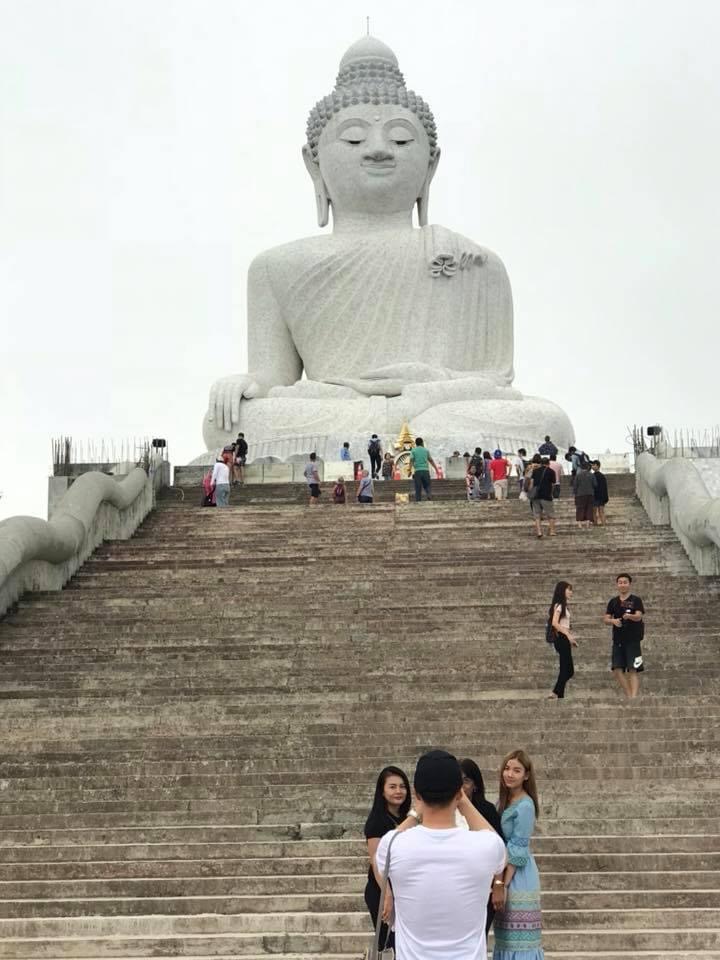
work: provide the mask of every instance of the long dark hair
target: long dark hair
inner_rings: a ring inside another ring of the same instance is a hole
[[[478,807],[478,801],[485,799],[485,790],[483,777],[480,768],[472,759],[466,758],[460,761],[460,765],[463,776],[468,778],[474,782],[475,789],[471,798],[471,801],[476,808]]]
[[[572,584],[566,581],[559,581],[555,586],[552,599],[549,610],[548,617],[548,622],[552,622],[555,606],[559,604],[561,608],[560,617],[561,619],[565,617],[567,612],[567,603],[566,592],[568,588],[572,589]]]
[[[378,776],[372,805],[367,819],[368,823],[376,817],[389,817],[389,813],[383,793],[385,784],[389,777],[396,776],[402,779],[406,788],[406,797],[399,809],[399,818],[401,822],[406,818],[411,806],[411,793],[409,779],[403,770],[398,767],[390,765],[383,768]]]

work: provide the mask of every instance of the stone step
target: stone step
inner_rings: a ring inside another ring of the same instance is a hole
[[[168,703],[162,716],[140,714],[128,719],[127,729],[120,731],[114,728],[112,715],[103,714],[105,729],[93,738],[83,729],[88,717],[83,713],[67,717],[67,729],[78,738],[68,742],[51,738],[53,717],[48,715],[37,718],[38,732],[31,716],[6,717],[4,762],[17,762],[18,749],[26,759],[37,754],[37,763],[91,760],[101,758],[166,757],[226,756],[235,744],[236,755],[256,742],[262,753],[285,746],[285,752],[295,756],[299,750],[311,756],[326,750],[329,756],[352,755],[357,745],[366,756],[374,756],[374,743],[383,743],[391,735],[403,755],[416,754],[419,747],[436,739],[453,740],[459,750],[467,745],[474,755],[489,758],[494,769],[497,762],[496,742],[525,733],[528,743],[551,751],[567,741],[562,732],[568,722],[583,722],[592,713],[593,729],[587,731],[588,749],[605,750],[608,736],[617,729],[618,717],[602,716],[610,707],[618,711],[618,701],[614,696],[612,701],[569,699],[561,706],[550,702],[526,701],[542,719],[542,730],[524,732],[522,716],[503,724],[498,716],[489,714],[484,724],[480,717],[465,724],[443,717],[430,721],[434,728],[425,729],[426,717],[412,717],[414,703],[404,704],[410,714],[393,729],[374,705],[361,743],[357,732],[350,729],[346,739],[338,732],[338,725],[354,723],[355,709],[339,709],[335,715],[320,719],[310,727],[299,730],[292,708],[281,713],[270,708],[263,718],[245,720],[233,704],[208,704],[207,733],[202,737],[188,730],[187,740],[177,734],[191,718],[183,715],[182,704],[177,704],[176,727],[169,730]],[[669,752],[705,737],[714,740],[720,715],[709,707],[705,714],[659,713],[646,717],[621,701],[623,718],[631,720],[638,747],[667,742]],[[485,732],[492,743],[477,747],[480,733]],[[135,739],[138,730],[144,733],[142,747]],[[89,712],[98,727],[102,718]],[[502,698],[493,701],[502,712]],[[368,712],[361,704],[358,712]],[[188,752],[181,752],[185,741]]]
[[[173,857],[177,859],[209,859],[247,857],[306,857],[347,856],[362,857],[365,852],[365,843],[361,838],[307,839],[284,838],[258,840],[247,837],[197,840],[185,839],[157,839],[138,842],[128,838],[109,836],[101,843],[86,842],[83,833],[71,843],[48,843],[39,838],[32,844],[15,843],[4,839],[0,851],[0,863],[82,860],[93,861],[101,859],[124,860]],[[697,852],[711,858],[720,853],[720,835],[666,835],[571,836],[538,836],[533,843],[536,856],[606,855],[616,853],[628,856],[643,853],[669,855]]]
[[[192,918],[192,932],[184,930],[179,918],[172,918],[172,932],[138,933],[93,934],[86,930],[77,936],[59,931],[70,921],[40,921],[48,931],[46,937],[0,939],[0,956],[13,959],[58,956],[62,957],[149,956],[153,955],[240,956],[274,953],[291,954],[300,952],[332,954],[347,953],[362,954],[369,938],[369,920],[362,914],[361,929],[347,931],[301,929],[284,932],[273,930],[270,923],[264,929],[242,932],[233,930],[229,918],[209,918],[216,922],[200,925],[198,918]],[[627,956],[638,957],[637,948],[647,951],[676,951],[702,949],[709,941],[717,944],[720,928],[709,926],[695,930],[677,924],[651,928],[640,924],[636,926],[559,928],[543,930],[543,940],[549,950],[558,948],[577,957],[576,951],[628,951]],[[195,926],[232,928],[213,933]],[[112,925],[118,927],[126,918],[118,918]],[[347,930],[347,918],[342,916],[343,927]],[[258,919],[269,921],[268,915]]]
[[[261,705],[274,696],[279,700],[278,685],[247,687],[237,685],[194,687],[189,683],[169,687],[158,684],[128,687],[121,701],[125,712],[133,712],[141,702],[162,704],[172,699],[193,700],[197,702],[226,698],[245,704]],[[81,689],[83,698],[104,701],[103,692],[106,685],[61,688],[57,693],[37,685],[0,691],[4,713],[9,702],[18,701],[42,710],[42,700],[50,700],[46,706],[56,717],[75,712],[74,706]],[[349,686],[334,685],[330,682],[302,685],[287,684],[286,698],[297,697],[305,688],[308,704],[319,699],[345,703],[372,702],[377,694],[377,685],[367,684],[360,690],[353,691]],[[478,700],[495,701],[506,699],[511,692],[516,698],[540,702],[547,698],[547,692],[556,672],[548,669],[541,677],[525,678],[524,683],[508,691],[507,681],[483,679],[483,690]],[[608,687],[612,687],[615,702],[622,703],[621,695],[614,687],[608,674],[600,670],[593,685],[585,687],[577,683],[569,688],[568,697],[588,706],[594,701],[604,699]],[[646,676],[643,694],[666,694],[674,691],[677,696],[692,696],[702,678],[691,674],[688,683],[683,686],[679,677],[673,685],[670,679],[654,681],[652,687]],[[427,689],[427,695],[437,699],[447,699],[450,692],[448,687],[436,687],[430,684]],[[703,682],[703,692],[710,696],[717,696],[718,680]],[[392,685],[399,699],[414,691],[412,683],[399,687]],[[468,675],[457,672],[458,683]],[[73,703],[63,704],[63,699]]]
[[[142,759],[149,764],[179,762],[187,763],[242,762],[250,752],[262,746],[265,766],[271,768],[299,762],[298,755],[311,762],[324,758],[326,763],[336,763],[348,759],[362,759],[366,763],[384,759],[388,751],[381,746],[383,732],[368,730],[364,736],[348,734],[346,738],[326,734],[273,737],[267,734],[226,737],[189,738],[184,742],[176,738],[147,738],[141,747],[132,740],[101,739],[74,743],[72,752],[64,742],[40,741],[19,744],[14,753],[9,750],[17,738],[18,730],[5,740],[5,753],[0,755],[0,771],[5,775],[54,770],[122,768],[117,766]],[[720,741],[710,720],[707,736],[702,736],[702,729],[664,732],[663,726],[648,730],[634,730],[635,738],[632,743],[622,744],[620,752],[631,752],[636,755],[653,752],[662,746],[668,755],[684,754],[693,749],[716,749]],[[479,753],[476,739],[466,729],[461,736],[452,736],[456,752],[464,755],[473,753],[481,767],[493,769],[497,759],[497,749],[494,743],[492,753],[485,747]],[[557,758],[556,750],[566,747],[562,736],[536,735],[538,739],[526,740],[527,749],[535,753],[544,752]],[[427,730],[425,737],[421,733],[411,740],[395,736],[393,745],[396,757],[416,758],[419,743],[428,742],[434,734]],[[582,755],[603,755],[618,750],[603,736],[589,734],[577,752]],[[512,733],[505,732],[504,737],[510,740]]]
[[[116,800],[84,802],[73,797],[67,802],[44,803],[40,801],[4,804],[0,812],[0,825],[19,817],[40,819],[46,816],[67,816],[76,810],[78,823],[93,818],[107,818],[122,815],[124,819],[133,818],[140,824],[150,818],[163,822],[173,819],[182,820],[189,810],[203,813],[206,818],[218,817],[221,821],[230,809],[239,810],[264,825],[286,822],[289,814],[305,817],[305,822],[299,827],[303,836],[321,835],[323,826],[332,825],[331,836],[341,825],[344,837],[358,814],[357,799],[340,799],[332,807],[322,806],[322,801],[311,802],[302,797],[281,799],[269,798],[239,802],[231,798],[180,799],[174,802],[165,800]],[[561,797],[557,800],[547,798],[540,815],[568,818],[589,816],[610,821],[623,801],[621,795],[598,799],[596,790],[576,800]],[[683,806],[682,782],[678,782],[676,795],[668,801],[658,803],[648,811],[639,800],[627,806],[627,813],[634,818],[646,817],[647,825],[632,834],[652,831],[657,820],[661,832],[664,821],[660,815],[667,810],[674,812],[684,809],[688,817],[700,821],[709,808],[698,799]],[[315,824],[312,818],[322,818],[319,824]],[[545,829],[539,826],[538,833]]]
[[[223,513],[166,501],[129,542],[104,544],[63,593],[29,598],[0,623],[4,733],[0,771],[0,957],[264,956],[270,953],[359,956],[370,927],[361,899],[368,861],[361,833],[377,771],[390,758],[410,771],[422,750],[441,743],[479,759],[494,795],[499,756],[519,743],[530,749],[538,765],[542,808],[534,845],[542,876],[546,957],[709,957],[717,946],[720,887],[720,778],[713,769],[720,728],[718,578],[698,581],[671,530],[653,528],[633,497],[611,494],[611,527],[585,532],[573,528],[571,499],[559,501],[560,535],[553,541],[532,539],[527,503],[462,503],[462,481],[437,488],[450,499],[404,508],[381,504],[371,510],[240,505]],[[607,673],[609,635],[600,621],[616,570],[630,567],[648,607],[647,670],[639,703],[622,702]],[[569,570],[576,584],[573,623],[583,638],[571,700],[551,704],[543,699],[557,662],[542,640],[549,591]],[[233,497],[306,496],[301,485],[292,490],[233,490]],[[423,590],[417,591],[417,543],[423,546]]]
[[[235,831],[247,831],[250,839],[284,838],[288,830],[299,839],[316,838],[360,837],[367,813],[367,802],[363,799],[351,804],[338,804],[333,811],[341,814],[342,822],[323,820],[288,822],[290,813],[303,813],[303,808],[293,801],[285,805],[273,804],[272,815],[265,815],[254,805],[246,810],[235,808],[231,810],[215,809],[211,813],[182,811],[179,803],[168,810],[133,814],[130,809],[115,813],[86,813],[52,814],[45,811],[34,814],[5,814],[0,821],[3,842],[20,844],[72,842],[81,837],[99,842],[112,836],[115,840],[145,842],[156,840],[198,839],[209,836],[224,839],[235,835]],[[550,817],[544,810],[536,825],[536,834],[545,837],[573,836],[686,834],[717,835],[720,831],[720,816],[691,816],[682,800],[677,801],[684,815],[677,817],[668,816],[668,800],[661,799],[656,809],[646,804],[643,808],[646,815],[637,818],[629,817]],[[318,805],[310,804],[307,811],[320,813]]]
[[[267,896],[310,894],[348,894],[361,895],[366,882],[366,871],[344,874],[206,876],[201,873],[174,877],[130,877],[0,881],[0,900],[67,900],[87,898],[182,898],[201,891],[204,897]],[[720,876],[717,871],[676,871],[572,872],[546,870],[542,876],[543,898],[559,894],[575,897],[586,894],[629,895],[637,897],[644,895],[665,897],[676,894],[694,896],[700,893],[716,895],[720,889]]]
[[[362,903],[361,891],[339,892],[334,888],[318,894],[291,893],[215,895],[191,889],[179,896],[154,896],[149,892],[137,897],[124,896],[33,899],[26,897],[0,900],[0,920],[16,919],[154,916],[194,916],[204,914],[239,916],[245,914],[342,913],[353,914]],[[563,925],[569,925],[567,914],[572,911],[594,917],[596,921],[580,920],[586,924],[599,923],[598,913],[624,913],[635,910],[646,916],[658,911],[676,910],[697,915],[701,926],[707,910],[720,910],[720,881],[716,890],[708,890],[632,891],[555,892],[542,893],[542,910]]]
[[[337,781],[336,775],[313,777],[310,772],[294,776],[265,775],[257,780],[255,786],[248,786],[243,776],[214,777],[188,776],[147,778],[141,781],[108,778],[104,781],[78,778],[70,783],[58,778],[47,781],[37,778],[27,784],[22,780],[8,781],[4,791],[2,803],[26,804],[41,801],[52,793],[58,803],[70,804],[76,802],[90,803],[95,801],[112,800],[121,791],[128,801],[161,800],[171,790],[186,801],[232,797],[246,801],[285,794],[289,786],[294,787],[296,792],[305,794],[320,783],[326,785],[326,793]],[[634,768],[630,766],[627,770],[620,771],[627,786],[625,793],[637,788],[637,784],[646,785],[655,774],[660,780],[673,775],[675,768]],[[587,772],[583,779],[565,780],[561,785],[568,791],[581,791],[591,796],[605,780],[603,764],[595,770]],[[354,790],[346,788],[338,793],[338,802],[346,801],[359,791],[367,788],[368,778],[357,777]],[[700,763],[686,767],[686,779],[701,780],[707,767]],[[275,794],[270,794],[267,783],[277,787]],[[613,799],[618,800],[623,791],[618,791]],[[377,768],[372,773],[377,776]],[[679,791],[681,781],[677,785]]]
[[[543,951],[546,960],[581,960],[588,958],[595,960],[720,960],[720,951],[708,950],[684,950],[679,953],[675,951],[648,951],[635,949],[631,952],[622,951],[600,952],[573,951],[571,955],[565,951],[547,950]],[[310,953],[283,953],[284,960],[316,960],[318,954]],[[333,953],[323,953],[329,960],[356,960],[357,952],[345,954]],[[215,960],[235,960],[237,954],[212,953]],[[243,954],[244,960],[259,960],[270,955],[266,954]],[[184,960],[199,960],[200,955],[183,953]],[[140,960],[152,960],[152,958],[135,955]],[[488,960],[492,960],[492,953],[488,953]],[[45,960],[53,960],[54,956]]]
[[[393,699],[393,709],[387,707],[384,691],[376,691],[375,695],[352,699],[346,695],[302,698],[294,694],[278,693],[275,697],[261,696],[266,709],[258,712],[256,703],[250,696],[243,702],[212,702],[207,705],[206,723],[227,724],[242,722],[242,730],[278,730],[283,722],[297,731],[307,704],[312,705],[312,721],[299,727],[302,731],[321,732],[328,730],[337,734],[339,725],[363,722],[385,730],[395,721],[398,729],[414,729],[418,723],[431,724],[437,738],[437,726],[451,730],[471,724],[518,727],[536,718],[541,709],[543,729],[563,726],[570,720],[577,722],[590,718],[603,729],[617,729],[620,721],[647,726],[655,722],[685,724],[720,715],[720,704],[715,696],[700,691],[692,698],[663,694],[627,702],[614,696],[598,697],[592,703],[569,699],[561,707],[542,698],[541,702],[519,698],[515,689],[507,689],[505,695],[493,696],[492,710],[488,710],[484,691],[472,687],[470,698],[465,690],[454,698],[448,695],[429,701],[418,692],[406,687]],[[127,700],[108,693],[100,705],[95,698],[79,697],[70,705],[79,717],[92,716],[85,735],[91,735],[102,716],[119,733],[131,728],[141,714],[127,714]],[[152,698],[138,702],[137,710],[146,712],[149,717],[176,718],[179,723],[194,716],[196,696],[172,704]],[[42,707],[50,708],[54,705],[49,698],[44,704],[7,703],[4,707],[4,722],[15,723],[42,715]],[[464,726],[458,716],[459,711],[477,711],[478,703],[484,706],[487,715],[480,717],[471,715]]]
[[[275,791],[268,790],[256,798],[210,797],[192,800],[177,796],[152,800],[116,799],[89,801],[73,796],[66,802],[42,800],[3,803],[0,807],[0,824],[15,823],[19,817],[26,819],[73,817],[79,825],[90,820],[104,822],[109,818],[131,819],[140,823],[184,820],[190,814],[224,821],[229,813],[262,823],[286,823],[291,816],[310,822],[352,824],[359,815],[364,823],[369,799],[359,808],[358,791],[339,797],[329,806],[322,795],[307,796],[304,790],[292,792],[282,788]],[[656,821],[661,825],[668,813],[694,820],[718,808],[716,796],[686,797],[687,783],[683,780],[672,786],[672,792],[648,798],[623,791],[604,791],[600,797],[595,783],[581,795],[576,790],[571,796],[560,784],[556,796],[544,787],[539,831],[548,817],[568,819],[593,818],[614,822],[620,809],[629,818],[643,818],[649,825],[634,832],[647,832]]]
[[[233,793],[239,797],[257,796],[267,785],[292,786],[332,783],[339,779],[345,781],[345,788],[340,796],[346,797],[348,785],[356,784],[360,789],[375,778],[383,763],[367,764],[363,757],[354,762],[350,758],[331,765],[318,763],[318,770],[311,772],[299,765],[297,771],[282,769],[288,761],[278,763],[278,769],[268,769],[263,772],[252,772],[252,762],[226,761],[209,762],[206,767],[200,760],[195,763],[156,764],[161,769],[153,770],[154,765],[142,764],[117,764],[117,771],[111,767],[96,773],[79,769],[73,777],[61,772],[48,777],[45,770],[34,770],[31,775],[5,777],[2,802],[33,797],[52,791],[58,798],[81,791],[88,796],[114,787],[124,787],[133,784],[132,793],[155,792],[175,786],[187,797],[211,789],[221,794]],[[666,758],[667,764],[653,766],[650,754],[641,759],[632,757],[616,757],[616,779],[631,783],[639,781],[686,776],[700,779],[712,759],[713,751],[697,751],[692,762],[681,756]],[[568,785],[584,781],[590,789],[602,776],[609,762],[606,755],[599,755],[594,762],[590,756],[580,762],[578,756],[570,755],[567,760],[573,765],[573,780]],[[549,778],[565,780],[565,765],[554,766],[549,756],[539,753],[538,763],[542,764],[543,776],[538,782],[543,788]],[[395,760],[404,768],[411,769],[415,758],[395,756]]]
[[[67,758],[38,760],[36,764],[20,757],[0,763],[0,778],[17,784],[20,789],[31,789],[52,781],[61,789],[72,785],[75,780],[82,780],[84,785],[103,784],[110,778],[123,782],[126,777],[147,780],[162,778],[216,778],[218,783],[243,774],[245,784],[265,781],[267,775],[277,778],[266,782],[294,782],[298,773],[305,775],[309,765],[319,774],[347,774],[351,766],[362,781],[383,767],[385,756],[379,751],[364,750],[337,756],[329,749],[330,756],[323,757],[321,747],[303,750],[303,759],[288,758],[286,749],[279,743],[264,762],[256,761],[241,745],[235,753],[224,756],[153,759],[118,756],[101,759],[94,757],[83,759]],[[611,750],[605,747],[591,747],[584,753],[578,749],[567,754],[567,763],[572,762],[574,775],[578,779],[595,778],[598,767],[605,767],[611,755],[625,780],[638,767],[641,771],[653,766],[652,757],[659,744],[651,740],[640,749]],[[665,762],[673,761],[677,776],[716,755],[717,743],[711,736],[706,743],[702,739],[675,744],[665,752]],[[539,745],[533,751],[541,774],[540,783],[563,775],[563,765],[555,766],[557,755],[549,745],[540,750]],[[405,769],[413,769],[418,754],[417,747],[394,753],[394,761]],[[488,770],[510,741],[499,741],[494,756],[474,755],[481,768]],[[472,744],[454,743],[456,751],[463,755],[472,753]]]
[[[172,941],[157,945],[161,953],[137,953],[137,944],[133,943],[135,950],[131,955],[123,952],[122,956],[132,956],[142,960],[148,960],[152,957],[179,955],[180,949],[185,960],[198,960],[202,957],[212,956],[217,960],[235,960],[240,955],[246,960],[258,960],[280,952],[285,960],[316,960],[319,951],[330,960],[350,960],[362,954],[365,948],[357,938],[348,938],[338,949],[345,946],[349,953],[327,952],[324,941],[306,941],[301,945],[299,938],[281,938],[269,935],[261,940],[256,939],[255,945],[259,950],[266,949],[265,953],[238,952],[241,947],[250,949],[250,938],[243,938],[239,943],[235,940],[233,953],[222,953],[224,947],[230,948],[233,944],[225,937],[206,938],[202,943],[195,939],[188,943]],[[574,949],[570,952],[560,949],[545,949],[544,954],[547,960],[583,960],[590,957],[594,960],[720,960],[720,951],[710,950],[643,950],[634,947],[630,951],[616,950],[587,951]],[[114,952],[99,954],[95,957],[84,953],[40,954],[45,960],[58,960],[82,956],[84,960],[100,960],[100,956],[119,956]],[[107,941],[93,941],[103,948],[113,950],[111,944]],[[63,945],[72,950],[75,941],[63,941]],[[208,952],[202,953],[194,952],[205,947]],[[81,941],[83,950],[87,950],[87,945]],[[127,940],[120,946],[127,948]],[[492,953],[488,953],[488,960],[492,959]],[[315,952],[301,952],[309,949]]]
[[[370,929],[369,916],[357,897],[358,911],[318,911],[191,914],[150,914],[9,918],[0,918],[0,943],[15,938],[32,938],[74,936],[170,936],[262,933],[313,934],[343,934],[347,932],[367,933]],[[543,909],[543,935],[561,931],[571,934],[579,929],[601,932],[610,930],[647,931],[651,936],[669,928],[699,933],[704,929],[714,929],[718,918],[717,908],[674,908],[671,913],[661,909],[623,909],[616,907],[611,911],[586,909],[570,910]]]
[[[32,851],[31,859],[37,859],[36,854],[43,853],[43,859],[64,859],[67,851],[87,853],[122,847],[131,851],[138,848],[174,846],[180,855],[199,844],[203,844],[211,857],[237,854],[232,851],[246,847],[252,851],[263,845],[274,849],[277,844],[282,844],[275,855],[282,855],[288,841],[292,842],[296,855],[319,855],[349,852],[359,856],[366,850],[359,823],[355,834],[344,835],[336,824],[270,825],[253,825],[227,827],[121,828],[100,831],[84,830],[36,831],[32,832],[4,831],[0,845],[0,862],[25,859],[23,853]],[[636,834],[618,830],[617,834],[541,834],[535,838],[534,848],[537,853],[616,852],[630,853],[645,852],[690,852],[696,850],[720,850],[720,833],[654,833]]]
[[[344,855],[301,856],[288,846],[281,854],[257,851],[254,857],[247,851],[236,851],[237,856],[220,856],[197,845],[180,851],[146,847],[144,851],[128,851],[110,846],[104,851],[102,860],[92,859],[79,850],[74,858],[28,858],[0,863],[0,879],[5,881],[97,878],[102,879],[128,877],[174,877],[197,875],[198,871],[208,876],[293,876],[297,874],[333,874],[362,873],[367,871],[367,855]],[[687,871],[720,871],[720,851],[688,853],[618,853],[538,854],[536,858],[541,874],[546,870],[584,873],[598,871],[658,871],[662,872]],[[190,859],[193,852],[198,859]]]
[[[655,951],[633,950],[631,954],[625,951],[598,952],[575,951],[571,954],[564,951],[544,950],[544,957],[548,960],[582,960],[587,957],[596,960],[720,960],[720,951],[708,950],[685,950],[680,953],[673,951]],[[317,960],[317,954],[305,953],[282,953],[284,960]],[[357,950],[355,953],[341,954],[335,953],[331,954],[323,953],[327,960],[357,960]],[[235,960],[238,954],[223,954],[213,953],[214,960]],[[244,960],[259,960],[268,956],[268,954],[243,954]],[[184,960],[199,960],[199,955],[183,953]],[[138,960],[153,960],[153,958],[140,956]],[[492,952],[487,954],[488,960],[492,960]]]

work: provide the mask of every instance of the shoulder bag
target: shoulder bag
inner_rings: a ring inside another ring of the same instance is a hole
[[[382,949],[380,949],[380,935],[383,922],[382,914],[388,879],[392,846],[399,834],[396,830],[389,843],[380,891],[380,903],[375,931],[373,936],[364,954],[364,960],[394,960],[394,950],[386,948],[394,918],[394,911],[387,923],[387,937]]]

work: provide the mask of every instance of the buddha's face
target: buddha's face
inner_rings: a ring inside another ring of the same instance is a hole
[[[391,104],[359,104],[342,110],[331,119],[324,129],[318,144],[319,168],[335,213],[393,213],[411,210],[422,191],[431,170],[429,142],[424,127],[413,112],[403,107]]]

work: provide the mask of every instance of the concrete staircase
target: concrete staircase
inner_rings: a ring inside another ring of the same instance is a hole
[[[103,546],[60,595],[33,595],[0,624],[2,741],[0,763],[0,958],[200,957],[361,956],[370,928],[361,897],[367,865],[361,830],[379,768],[389,761],[411,770],[419,752],[438,745],[478,760],[494,797],[500,757],[517,745],[528,749],[539,768],[542,811],[535,847],[542,880],[547,958],[720,958],[720,698],[718,582],[698,578],[669,530],[652,527],[632,495],[631,478],[611,478],[610,527],[588,531],[574,529],[569,498],[559,501],[560,526],[556,540],[534,538],[525,503],[464,503],[459,483],[438,484],[432,505],[306,508],[292,502],[303,490],[236,489],[231,510],[199,510],[194,489],[183,502],[163,501],[131,541]],[[648,610],[642,699],[630,704],[619,697],[608,672],[609,637],[600,620],[617,571],[630,569]],[[544,641],[544,617],[554,582],[563,577],[575,583],[574,623],[582,641],[567,701],[546,701],[557,663]],[[377,484],[387,499],[405,484]]]

